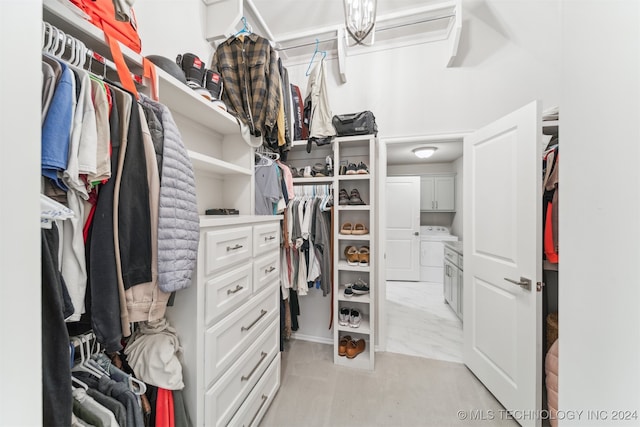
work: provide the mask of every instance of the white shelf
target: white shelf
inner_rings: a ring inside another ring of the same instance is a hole
[[[361,353],[352,359],[350,359],[345,356],[337,356],[337,351],[334,360],[335,364],[351,368],[370,370],[370,360],[371,356],[369,347],[370,347],[369,341],[366,339],[366,344],[365,351]]]
[[[192,89],[169,74],[160,68],[156,67],[159,83],[159,92],[161,102],[171,109],[172,111],[198,123],[205,127],[223,135],[236,134],[240,134],[240,129],[235,117],[217,107],[210,101],[199,95]]]
[[[231,225],[240,225],[250,223],[271,222],[276,219],[279,220],[283,219],[283,215],[200,215],[200,227],[228,226]]]
[[[200,171],[208,172],[219,175],[243,175],[252,176],[252,170],[250,169],[241,167],[221,160],[213,157],[211,157],[188,149],[188,154],[192,161],[194,168]]]
[[[83,17],[83,12],[67,0],[43,0],[43,21],[49,23],[64,32],[80,40],[85,44],[87,48],[106,58],[112,59],[110,49],[106,41],[103,31],[94,25]],[[120,43],[121,50],[124,58],[131,72],[139,75],[142,71],[142,56],[124,45]]]
[[[331,177],[314,177],[312,178],[293,178],[293,183],[296,184],[332,184],[335,178]]]
[[[370,266],[352,266],[348,264],[346,260],[340,260],[338,263],[338,270],[343,271],[369,272],[370,270]]]
[[[362,303],[369,304],[371,300],[370,293],[364,294],[355,294],[347,298],[344,294],[345,286],[340,284],[338,292],[338,300],[343,302],[354,303]]]
[[[370,210],[370,205],[338,205],[338,210],[345,211],[366,211]]]
[[[370,174],[355,174],[353,175],[339,175],[338,177],[340,181],[345,181],[350,180],[348,181],[355,180],[369,180],[370,178]]]
[[[337,326],[338,331],[349,332],[356,334],[370,335],[371,331],[369,319],[365,318],[362,318],[359,327],[355,328],[348,325],[345,326],[338,323]],[[344,305],[345,307],[348,305]]]
[[[339,234],[338,237],[339,240],[352,241],[368,241],[370,240],[370,236],[369,234],[363,235],[355,235],[343,234]]]

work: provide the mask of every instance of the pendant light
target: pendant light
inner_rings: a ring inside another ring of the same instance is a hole
[[[345,25],[348,32],[358,44],[363,44],[363,42],[369,35],[375,26],[376,10],[377,0],[343,0],[344,4],[345,18]]]

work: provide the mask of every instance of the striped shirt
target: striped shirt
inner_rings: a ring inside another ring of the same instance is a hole
[[[224,87],[222,99],[230,110],[235,113],[240,121],[249,126],[252,135],[261,136],[271,133],[276,125],[280,100],[280,77],[276,53],[267,39],[252,33],[247,35],[229,38],[218,46],[212,61],[212,67],[217,68],[218,73],[222,76]]]

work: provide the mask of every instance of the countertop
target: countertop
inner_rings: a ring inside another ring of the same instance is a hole
[[[463,242],[461,241],[447,241],[445,242],[444,243],[445,247],[449,247],[452,250],[456,252],[460,255],[462,256],[463,254]]]

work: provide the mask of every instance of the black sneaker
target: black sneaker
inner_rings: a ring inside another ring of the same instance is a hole
[[[187,80],[187,83],[192,89],[203,88],[203,81],[205,70],[205,63],[197,56],[190,53],[186,53],[183,55],[178,55],[176,58],[176,62],[182,69]]]
[[[369,172],[368,168],[366,164],[362,162],[360,162],[356,168],[356,173],[359,174],[369,174]]]
[[[357,166],[353,163],[349,163],[346,169],[345,175],[349,175],[357,174]]]
[[[223,84],[221,75],[216,72],[206,68],[204,76],[204,88],[208,90],[213,100],[217,100],[221,98]]]

